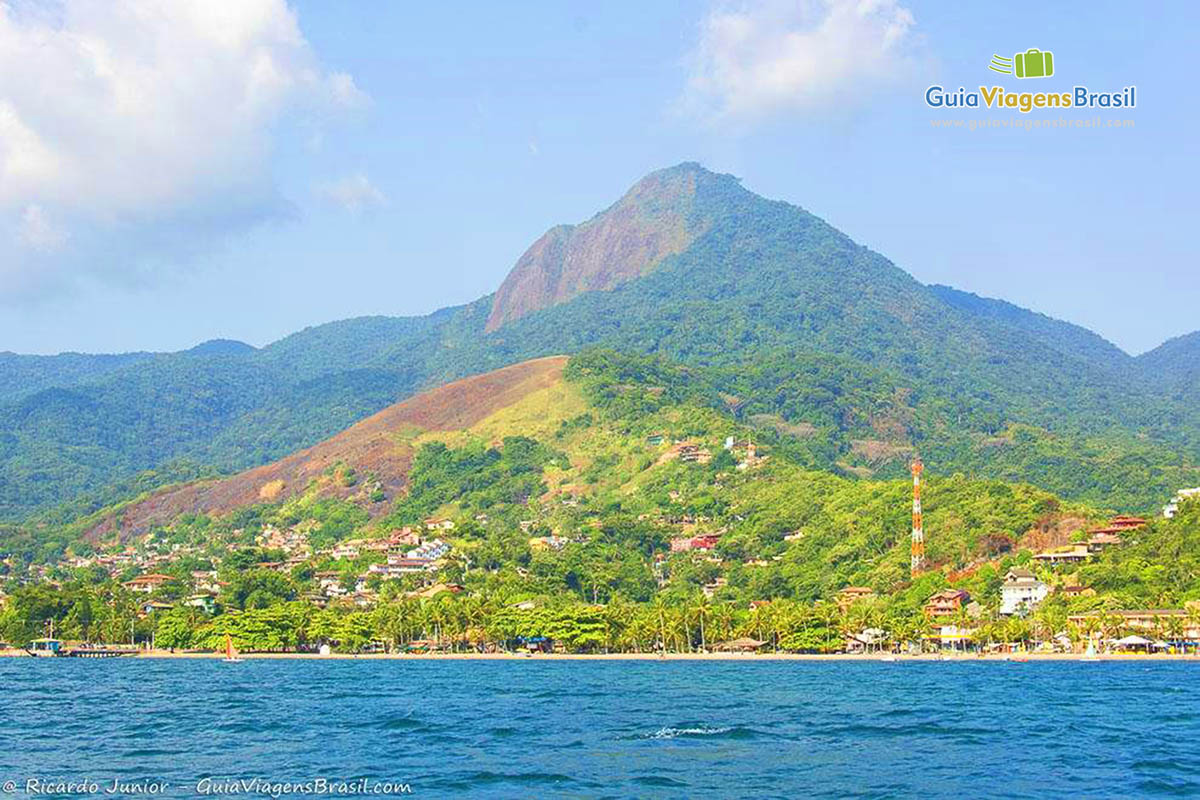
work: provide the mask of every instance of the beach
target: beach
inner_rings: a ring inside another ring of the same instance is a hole
[[[242,652],[238,657],[247,660],[314,660],[327,661],[350,660],[378,661],[653,661],[767,662],[772,661],[855,662],[1011,662],[1018,663],[1039,661],[1054,662],[1136,661],[1151,662],[1200,662],[1200,656],[1187,654],[1110,653],[1090,655],[1082,653],[1019,653],[973,654],[929,653],[909,655],[882,653],[857,654],[845,653],[817,654],[795,653],[548,653],[374,653]],[[219,652],[197,651],[139,650],[122,656],[126,658],[151,659],[224,659],[226,654]],[[26,651],[18,649],[0,649],[0,657],[25,658],[31,657]]]

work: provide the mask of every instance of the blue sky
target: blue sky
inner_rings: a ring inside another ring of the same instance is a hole
[[[690,159],[739,176],[754,192],[802,205],[926,282],[947,283],[1088,326],[1134,354],[1200,327],[1200,282],[1196,281],[1197,112],[1184,62],[1200,19],[1194,4],[1160,4],[1130,13],[1128,3],[947,4],[909,0],[652,4],[340,4],[270,0],[204,4],[204,11],[130,1],[73,0],[46,6],[18,1],[0,11],[0,240],[0,350],[35,353],[184,348],[211,337],[238,338],[259,346],[308,325],[364,314],[419,315],[493,291],[525,248],[552,224],[586,220],[648,171]],[[1067,116],[1133,119],[1133,130],[934,129],[933,118],[1015,119],[1015,112],[935,112],[922,99],[932,82],[951,88],[998,84],[1014,90],[1118,89],[1137,84],[1138,108]],[[991,54],[1009,55],[1032,47],[1054,51],[1057,75],[1042,81],[1021,81],[986,70]]]

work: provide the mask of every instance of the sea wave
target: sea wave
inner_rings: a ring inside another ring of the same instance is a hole
[[[674,727],[665,726],[655,731],[638,735],[632,738],[653,740],[712,737],[731,739],[747,739],[759,736],[760,732],[750,728],[739,726],[713,726],[698,725]]]

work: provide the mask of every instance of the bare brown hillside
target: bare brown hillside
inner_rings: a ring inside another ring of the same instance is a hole
[[[413,451],[408,442],[421,432],[463,430],[536,391],[561,380],[567,357],[556,356],[537,359],[459,380],[421,394],[387,408],[323,442],[282,459],[227,478],[166,489],[129,506],[91,529],[88,537],[96,541],[116,533],[122,536],[145,532],[152,524],[168,521],[182,513],[225,512],[258,502],[283,500],[302,491],[330,467],[342,462],[363,474],[374,474],[389,497],[404,488]]]

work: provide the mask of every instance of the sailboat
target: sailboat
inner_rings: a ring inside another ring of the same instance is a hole
[[[226,657],[224,659],[224,663],[240,663],[243,659],[239,656],[237,651],[234,646],[230,635],[226,633],[225,642]]]

